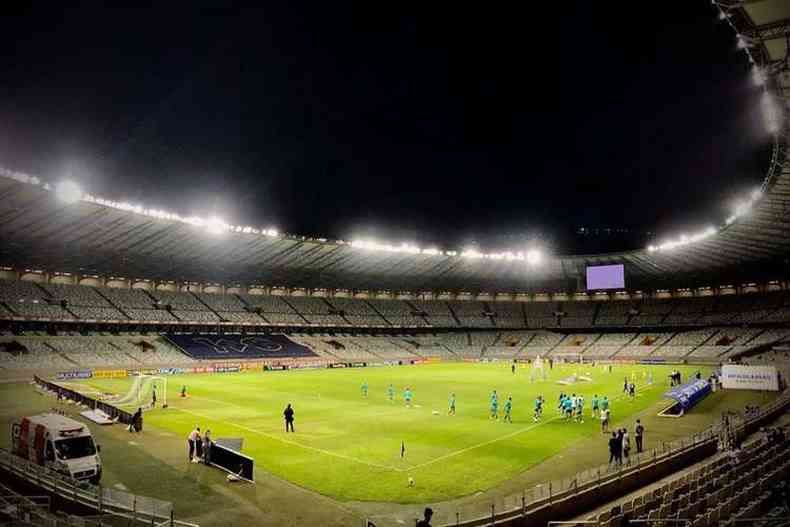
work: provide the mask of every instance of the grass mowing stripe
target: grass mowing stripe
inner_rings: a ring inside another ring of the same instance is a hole
[[[257,434],[258,435],[272,439],[301,448],[317,452],[323,454],[339,458],[377,468],[401,472],[406,469],[384,465],[358,459],[338,453],[303,444],[276,436],[267,432],[250,428],[224,420],[211,417],[192,411],[179,408],[173,408],[173,409],[212,421],[221,423]]]
[[[561,414],[550,419],[526,427],[493,439],[452,452],[420,464],[411,466],[408,470],[415,470],[455,456],[479,448],[507,439],[514,437],[523,433],[534,429],[540,426],[564,418]],[[613,402],[627,396],[623,394],[612,398],[611,401]],[[653,386],[642,391],[650,391],[656,387]]]

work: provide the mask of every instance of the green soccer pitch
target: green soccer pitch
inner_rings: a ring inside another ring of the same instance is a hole
[[[609,396],[613,423],[633,429],[632,416],[659,402],[668,387],[669,366],[615,365],[611,374],[601,366],[567,364],[549,369],[546,382],[538,374],[531,383],[530,366],[521,364],[514,376],[507,362],[484,364],[456,363],[368,368],[174,376],[168,379],[168,408],[145,412],[145,430],[164,430],[184,438],[196,425],[212,431],[212,437],[244,437],[243,453],[255,459],[258,479],[267,471],[298,485],[338,499],[416,503],[448,499],[491,488],[580,441],[601,435],[599,420],[590,418],[592,395]],[[585,395],[585,423],[568,422],[558,416],[557,403],[560,392]],[[122,394],[131,387],[131,379],[95,379],[71,386]],[[282,412],[288,402],[295,408],[295,433],[285,433]],[[538,394],[546,399],[543,420],[533,423],[533,401]],[[490,393],[497,389],[500,402],[500,420],[490,419]],[[501,421],[502,405],[508,396],[513,397],[512,424]],[[567,387],[556,382],[575,373],[593,378]],[[638,385],[634,401],[623,395],[624,376]],[[448,397],[455,392],[457,415],[448,417]],[[414,394],[412,408],[406,407],[402,392],[409,386]],[[685,382],[698,367],[679,367]],[[395,387],[395,401],[388,400],[389,383]],[[182,385],[187,385],[189,398],[178,397]],[[362,383],[369,384],[368,397],[362,396]],[[605,440],[601,439],[601,460],[605,461]],[[647,371],[652,373],[653,386],[647,385]],[[410,476],[415,482],[414,488],[406,485]],[[401,458],[401,442],[407,450]]]

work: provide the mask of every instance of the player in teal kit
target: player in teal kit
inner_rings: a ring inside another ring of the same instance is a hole
[[[541,419],[542,413],[542,406],[543,402],[542,400],[542,396],[538,396],[534,402],[534,408],[533,421],[536,422]]]
[[[361,392],[363,397],[367,397],[368,395],[368,385],[366,381],[363,381],[363,383],[361,387]]]
[[[395,390],[392,384],[391,383],[388,387],[387,391],[388,395],[388,398],[390,402],[394,402]]]
[[[593,417],[597,417],[599,410],[599,400],[597,394],[595,394],[592,399],[591,401],[592,405],[592,415]]]
[[[404,392],[404,399],[407,406],[411,407],[411,405],[413,394],[410,388],[408,387],[407,387]]]
[[[454,393],[450,395],[449,402],[449,406],[448,415],[453,415],[453,417],[456,413],[456,397]]]
[[[511,415],[512,407],[512,397],[509,396],[504,405],[504,413],[503,422],[510,422],[512,425],[512,419]]]
[[[490,417],[494,419],[498,419],[498,397],[495,389],[491,394],[490,405],[490,410],[491,414]]]
[[[584,398],[581,394],[577,398],[576,414],[576,418],[577,422],[584,423],[583,417],[584,407]]]

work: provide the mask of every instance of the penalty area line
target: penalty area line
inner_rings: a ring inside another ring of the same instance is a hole
[[[221,423],[265,437],[304,449],[335,457],[356,463],[365,465],[376,468],[401,472],[406,469],[384,465],[366,461],[342,454],[306,445],[293,441],[262,431],[208,416],[193,411],[172,407],[170,408],[199,417]]]

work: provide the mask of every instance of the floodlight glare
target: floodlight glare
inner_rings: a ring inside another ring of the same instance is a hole
[[[64,180],[57,184],[55,191],[58,199],[63,202],[68,204],[75,203],[81,200],[83,194],[81,188],[75,182],[68,180]]]
[[[228,226],[221,218],[215,216],[208,219],[205,223],[205,225],[208,231],[213,234],[220,234],[226,230],[227,230]]]
[[[526,254],[526,259],[527,263],[531,265],[535,265],[539,264],[542,260],[542,254],[539,250],[531,249]]]

